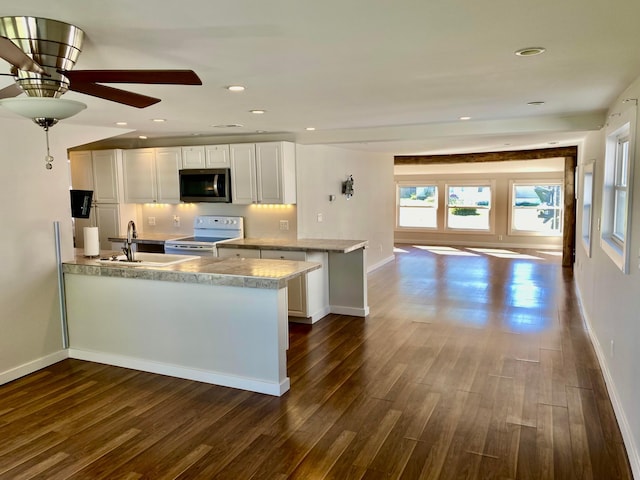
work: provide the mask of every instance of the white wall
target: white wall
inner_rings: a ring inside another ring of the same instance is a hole
[[[636,130],[635,159],[635,170],[633,178],[633,188],[632,219],[630,227],[631,239],[631,272],[624,275],[600,247],[598,225],[603,197],[602,186],[605,152],[603,131],[589,135],[581,151],[579,162],[584,164],[595,159],[595,196],[593,205],[592,256],[589,258],[578,233],[576,252],[575,279],[580,295],[583,309],[602,368],[604,372],[635,477],[640,479],[640,401],[640,344],[640,272],[638,268],[638,258],[640,247],[640,141],[640,128]],[[619,112],[624,108],[622,101],[628,98],[640,98],[640,77],[610,106],[609,114]],[[581,215],[578,207],[577,232],[581,232]]]
[[[60,221],[63,260],[73,256],[69,192],[70,177],[66,151],[67,147],[110,135],[116,129],[98,129],[67,125],[62,122],[50,130],[51,153],[55,157],[53,170],[45,170],[46,141],[44,131],[29,120],[0,118],[2,148],[0,152],[0,210],[2,214],[2,234],[0,240],[3,263],[0,269],[0,378],[0,385],[65,357],[62,344],[53,222]]]
[[[393,159],[392,155],[357,151],[327,146],[297,145],[296,155],[297,161],[297,222],[299,238],[326,238],[368,240],[367,267],[371,269],[393,258],[394,195],[393,176]],[[348,200],[341,192],[342,182],[346,180],[348,175],[354,175],[354,196]],[[329,202],[329,195],[336,195],[335,201]],[[318,214],[322,214],[322,221],[318,222]]]

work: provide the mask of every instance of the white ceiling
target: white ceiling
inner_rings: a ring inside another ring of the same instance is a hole
[[[124,85],[131,90],[163,99],[159,104],[140,110],[69,91],[64,98],[84,101],[89,109],[63,122],[113,127],[116,121],[127,121],[130,131],[123,136],[175,137],[250,134],[264,130],[267,138],[279,135],[303,143],[324,143],[396,154],[486,151],[575,144],[587,131],[601,127],[607,106],[640,74],[640,3],[636,0],[542,0],[535,2],[520,0],[340,0],[189,0],[183,1],[131,0],[87,1],[2,0],[0,16],[23,15],[46,17],[74,24],[85,31],[85,44],[75,69],[168,68],[193,69],[203,81],[203,86]],[[513,55],[518,48],[544,46],[545,54],[526,58]],[[244,93],[231,93],[223,87],[233,84],[245,85]],[[244,128],[214,128],[219,124],[243,124]],[[0,89],[13,81],[10,77],[0,77]],[[266,109],[265,115],[250,114],[250,109]],[[530,101],[545,101],[544,106],[527,106]],[[165,124],[152,123],[151,118],[167,118]],[[12,113],[0,110],[0,117],[15,117]],[[471,116],[471,120],[459,121],[460,116]],[[0,71],[8,72],[8,63]]]

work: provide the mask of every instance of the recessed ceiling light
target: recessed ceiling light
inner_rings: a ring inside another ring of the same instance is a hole
[[[218,125],[213,125],[214,128],[239,128],[244,126],[240,124],[220,124]]]
[[[546,49],[542,47],[528,47],[517,50],[514,54],[518,56],[533,56],[538,55],[543,53],[547,50]]]
[[[241,85],[231,85],[226,87],[229,91],[236,92],[240,92],[245,90],[245,87]]]
[[[126,126],[127,124],[127,122],[122,121],[114,123],[119,126]]]
[[[155,118],[151,120],[154,122],[159,123],[167,122],[166,121],[166,119],[159,118]]]
[[[249,111],[251,112],[249,113],[256,114],[262,114],[266,113],[266,111],[261,109],[254,109]]]
[[[314,131],[315,129],[315,127],[306,127],[306,129],[304,130],[310,131]]]
[[[459,117],[459,120],[469,120],[472,118],[469,116],[463,116]]]
[[[534,106],[541,106],[545,104],[545,102],[543,101],[530,101],[532,102],[528,102],[527,105]]]
[[[547,143],[551,144],[549,145],[555,145],[560,143],[557,141],[552,141]]]
[[[146,139],[149,137],[142,135],[138,136],[139,139]]]
[[[265,130],[256,130],[255,134],[256,133],[261,134],[263,133],[267,133],[266,132]]]

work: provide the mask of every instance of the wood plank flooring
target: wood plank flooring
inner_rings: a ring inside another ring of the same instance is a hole
[[[582,322],[569,270],[560,267],[560,257],[533,251],[512,254],[399,245],[396,260],[369,275],[370,316],[366,319],[332,314],[313,326],[291,324],[288,364],[292,390],[280,398],[76,360],[67,360],[0,387],[0,479],[583,479],[632,479],[626,454],[599,366]]]

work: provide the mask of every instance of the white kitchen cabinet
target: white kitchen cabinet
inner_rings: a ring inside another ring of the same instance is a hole
[[[96,203],[119,203],[122,199],[123,186],[122,179],[122,150],[100,150],[91,152],[92,158],[92,171],[94,190],[93,198]]]
[[[205,168],[230,168],[230,145],[208,145],[204,147],[205,149]]]
[[[181,147],[182,161],[182,168],[187,169],[194,169],[205,168],[206,164],[205,146],[189,146],[187,147]]]
[[[294,322],[307,323],[314,323],[330,313],[329,306],[328,261],[328,256],[327,252],[260,249],[255,248],[249,249],[245,248],[239,249],[220,246],[217,249],[219,257],[254,258],[316,262],[322,264],[321,268],[298,277],[288,282],[288,316],[295,318]]]
[[[180,147],[171,147],[167,148],[152,148],[125,150],[123,156],[124,190],[125,203],[179,203],[179,172],[182,162],[182,156]]]
[[[296,195],[295,144],[288,142],[266,142],[253,144],[230,144],[230,154],[232,189],[232,202],[238,204],[292,204],[296,202]]]
[[[93,172],[92,163],[92,151],[74,151],[69,153],[69,154],[72,188],[80,190],[94,190]]]
[[[117,237],[126,233],[126,227],[129,220],[136,220],[136,205],[121,203],[124,196],[122,150],[103,150],[99,151],[81,151],[69,152],[71,175],[72,189],[94,190],[93,201],[89,219],[74,219],[75,235],[75,246],[83,249],[84,235],[83,228],[97,226],[99,231],[100,247],[109,251],[110,247],[109,237]]]
[[[217,247],[218,257],[225,258],[231,257],[242,258],[260,258],[260,249],[239,249],[233,248]]]

